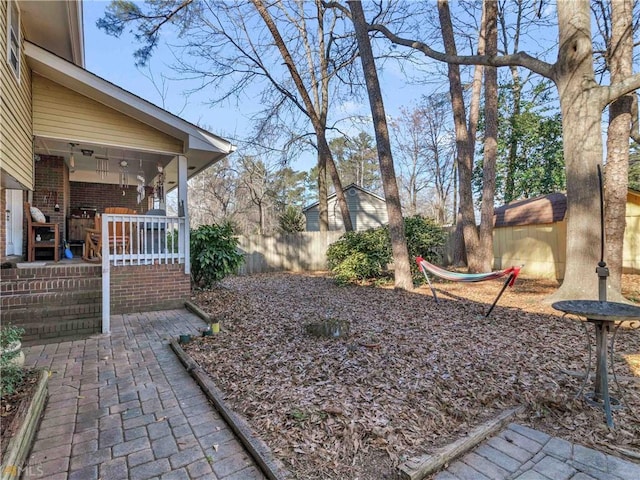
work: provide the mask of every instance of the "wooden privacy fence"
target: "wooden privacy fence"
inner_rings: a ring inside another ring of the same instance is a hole
[[[315,232],[281,233],[270,235],[256,235],[238,236],[239,248],[245,260],[238,273],[245,274],[279,271],[318,271],[327,270],[326,252],[329,245],[337,241],[344,232],[336,231],[329,232]]]

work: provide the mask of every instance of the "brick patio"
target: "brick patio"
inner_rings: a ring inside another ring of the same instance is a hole
[[[265,478],[228,426],[218,415],[198,386],[186,371],[168,345],[169,339],[184,333],[196,333],[205,326],[202,320],[185,310],[166,311],[112,316],[112,335],[97,335],[81,340],[35,346],[26,349],[27,365],[49,368],[52,373],[49,384],[50,396],[25,474],[26,478],[96,480],[100,478],[112,480],[175,479],[249,480]]]

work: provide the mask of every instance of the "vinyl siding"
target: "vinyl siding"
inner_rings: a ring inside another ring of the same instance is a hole
[[[630,192],[627,197],[626,214],[626,226],[623,244],[623,271],[627,273],[640,273],[640,195]]]
[[[100,103],[75,92],[39,75],[33,75],[33,127],[35,135],[46,137],[67,139],[76,141],[141,149],[179,154],[183,152],[183,145],[181,141]]]
[[[24,189],[33,189],[33,160],[32,137],[31,98],[31,73],[28,67],[22,48],[21,52],[20,67],[21,71],[19,81],[17,81],[13,72],[7,61],[7,38],[8,6],[7,1],[0,1],[0,65],[0,163],[4,174],[8,174],[20,183]],[[21,34],[21,42],[23,46],[23,39]]]
[[[388,217],[386,207],[386,203],[382,200],[371,195],[356,188],[350,188],[345,191],[345,196],[348,206],[353,227],[356,231],[379,227],[388,223]],[[344,226],[341,212],[335,196],[328,200],[329,231],[333,231],[344,230]],[[317,205],[305,211],[306,221],[306,227],[307,231],[319,231],[319,209]]]

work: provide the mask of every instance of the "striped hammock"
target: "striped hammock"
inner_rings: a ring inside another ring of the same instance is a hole
[[[470,283],[481,282],[487,280],[493,280],[508,276],[502,288],[485,316],[488,317],[502,295],[507,286],[513,286],[520,272],[522,266],[513,266],[507,269],[485,273],[469,274],[448,271],[432,264],[428,262],[421,257],[416,257],[416,261],[428,284],[431,290],[437,304],[438,302],[436,292],[428,277],[427,272],[449,281]]]

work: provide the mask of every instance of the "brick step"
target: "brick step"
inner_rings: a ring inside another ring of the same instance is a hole
[[[90,290],[72,291],[55,291],[43,293],[39,292],[27,292],[20,294],[3,296],[0,300],[1,311],[28,308],[35,308],[51,306],[69,306],[93,303],[101,303],[102,299],[102,293],[100,288],[95,288]]]
[[[45,343],[47,339],[56,339],[58,342],[65,338],[70,338],[98,333],[101,331],[101,317],[94,318],[81,318],[70,320],[57,321],[54,323],[47,323],[31,324],[24,326],[25,332],[22,337],[22,341],[24,345],[38,344]]]
[[[102,280],[100,277],[92,277],[88,278],[75,278],[45,279],[39,278],[2,281],[2,297],[9,296],[40,293],[97,290],[101,290]]]
[[[101,301],[97,302],[74,305],[46,305],[7,309],[2,311],[1,316],[2,322],[10,322],[16,325],[23,325],[35,323],[55,323],[59,321],[74,320],[84,318],[101,317],[102,305]]]

